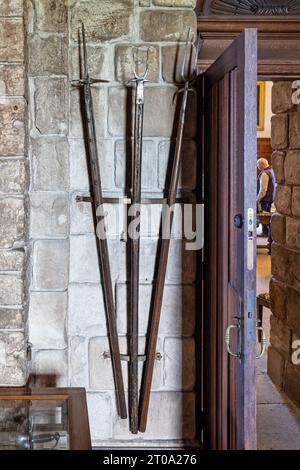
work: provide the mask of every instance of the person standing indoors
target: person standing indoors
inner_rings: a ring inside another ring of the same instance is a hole
[[[257,179],[257,208],[258,212],[271,212],[272,203],[273,203],[275,195],[276,183],[275,175],[273,170],[268,161],[264,158],[260,158],[257,162],[257,166],[260,172]],[[269,235],[269,224],[262,224],[262,235]]]

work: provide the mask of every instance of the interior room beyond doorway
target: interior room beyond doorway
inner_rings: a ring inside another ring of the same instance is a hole
[[[284,394],[278,390],[269,377],[267,367],[267,351],[266,352],[263,357],[257,360],[257,447],[261,450],[300,450],[300,415],[297,409]],[[270,329],[274,327],[274,318],[269,307],[269,288],[271,276],[271,248],[272,236],[270,228],[271,215],[277,211],[273,201],[270,210],[258,210],[257,245],[257,295],[259,300],[258,311],[258,321],[259,319],[259,309],[263,314],[262,324],[267,340],[267,350],[270,345]],[[267,160],[270,168],[272,165],[271,126],[272,112],[272,92],[273,82],[258,82],[257,144],[257,158]],[[258,186],[258,193],[260,189],[260,170],[257,170]]]

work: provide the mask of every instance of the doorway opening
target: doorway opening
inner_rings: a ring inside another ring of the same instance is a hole
[[[300,450],[300,415],[299,411],[282,391],[275,386],[271,379],[272,371],[268,370],[268,358],[269,348],[282,348],[281,342],[285,343],[285,326],[271,313],[270,286],[272,275],[271,257],[272,243],[271,216],[276,213],[277,206],[281,202],[270,200],[266,194],[267,189],[262,178],[263,172],[268,175],[267,181],[271,177],[268,169],[272,167],[273,159],[276,166],[274,177],[278,174],[278,166],[275,161],[276,156],[272,158],[273,149],[271,140],[272,126],[272,95],[273,81],[258,81],[257,86],[257,103],[258,107],[257,116],[257,157],[258,161],[257,178],[258,185],[257,248],[256,258],[257,262],[257,320],[262,322],[262,326],[266,336],[267,344],[267,352],[256,362],[257,406],[257,448],[261,450]],[[275,185],[282,183],[280,175]],[[282,85],[282,94],[288,88]],[[259,342],[262,339],[259,331]],[[270,340],[271,329],[273,334]],[[264,201],[261,205],[260,200]]]

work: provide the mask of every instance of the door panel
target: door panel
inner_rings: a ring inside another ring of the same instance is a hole
[[[205,388],[206,436],[206,445],[215,449],[253,449],[256,445],[255,358],[256,353],[255,332],[256,325],[255,312],[255,290],[256,286],[254,221],[256,205],[256,92],[257,70],[257,35],[255,29],[246,29],[235,41],[205,73],[204,77],[205,89],[205,151],[204,155],[206,187],[205,214],[206,239],[205,248],[205,313],[204,317],[206,337],[205,354],[206,384]],[[229,356],[224,340],[227,327],[232,324],[239,325],[239,329],[231,329],[230,349],[241,357]]]

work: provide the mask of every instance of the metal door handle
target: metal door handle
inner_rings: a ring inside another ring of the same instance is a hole
[[[261,331],[261,350],[260,354],[256,356],[256,359],[260,359],[264,354],[266,350],[266,343],[267,345],[266,336],[264,330],[262,326],[258,326],[257,329]]]
[[[233,328],[235,328],[239,329],[239,325],[235,325],[231,324],[233,325],[228,326],[225,333],[225,342],[227,351],[231,356],[240,358],[240,353],[235,353],[231,351],[230,346],[230,333]]]

